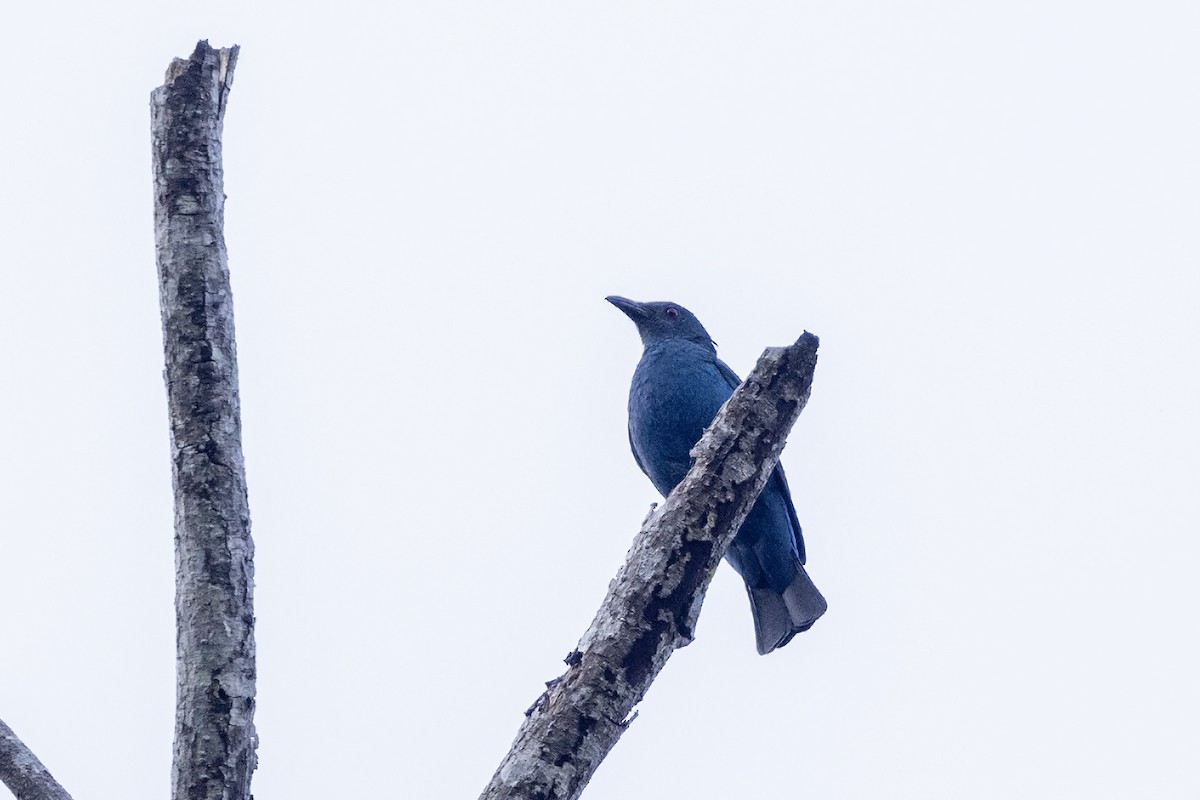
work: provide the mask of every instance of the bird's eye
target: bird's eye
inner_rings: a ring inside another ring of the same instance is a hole
[[[677,309],[673,307],[666,307],[665,312],[666,316],[671,319],[678,317],[679,313]]]

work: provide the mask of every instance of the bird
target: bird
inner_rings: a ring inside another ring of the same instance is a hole
[[[684,477],[693,462],[689,452],[741,381],[734,371],[717,357],[716,344],[694,314],[675,302],[639,302],[615,295],[604,298],[635,322],[644,350],[632,377],[628,403],[628,435],[635,462],[665,498]],[[826,600],[807,575],[804,541],[782,465],[776,467],[724,556],[746,584],[753,616],[758,653],[765,655],[787,644],[796,634],[808,630],[827,609]]]

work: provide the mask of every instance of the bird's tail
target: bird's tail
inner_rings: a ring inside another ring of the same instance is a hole
[[[780,593],[767,588],[748,588],[755,626],[758,652],[763,655],[787,644],[795,634],[808,630],[827,609],[826,600],[810,579],[803,567],[797,564],[797,574],[793,582]]]

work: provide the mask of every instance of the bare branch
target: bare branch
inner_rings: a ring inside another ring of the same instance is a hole
[[[511,799],[570,800],[578,797],[606,755],[632,721],[634,709],[673,651],[692,642],[694,627],[712,574],[778,461],[787,435],[809,398],[818,345],[817,337],[807,332],[790,348],[768,348],[751,374],[727,402],[692,452],[696,461],[685,478],[642,527],[593,622],[567,660],[568,668],[530,709],[512,747],[481,796],[481,800]]]
[[[0,719],[0,779],[18,800],[71,800],[71,796],[53,777],[40,761],[4,722]]]
[[[174,800],[248,800],[256,761],[255,704],[255,645],[253,631],[253,552],[243,460],[232,302],[223,229],[222,122],[239,48],[216,49],[200,41],[189,60],[176,59],[167,70],[166,83],[151,94],[156,243],[170,422],[175,510],[177,652],[177,706],[172,780]]]

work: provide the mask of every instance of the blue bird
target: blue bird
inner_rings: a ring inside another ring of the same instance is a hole
[[[683,479],[691,465],[690,451],[741,380],[717,357],[715,343],[693,313],[673,302],[639,302],[611,295],[605,299],[631,318],[637,327],[645,349],[633,375],[629,397],[628,435],[636,463],[665,497]],[[806,573],[804,542],[781,464],[773,473],[725,555],[746,584],[754,619],[758,652],[764,655],[788,643],[795,634],[807,630],[827,609],[826,601]]]

